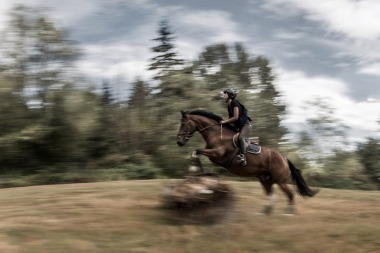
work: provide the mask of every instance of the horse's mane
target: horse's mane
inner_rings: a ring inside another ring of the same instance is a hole
[[[191,115],[197,115],[206,117],[214,120],[218,122],[218,123],[224,119],[222,117],[211,112],[203,109],[195,109],[195,110],[188,112],[187,113]],[[225,126],[229,129],[235,132],[236,132],[236,130],[234,126],[230,124],[226,124],[223,126]]]
[[[220,122],[223,118],[218,115],[215,114],[209,111],[201,109],[196,109],[190,112],[187,112],[192,115],[197,115],[206,117],[214,120],[218,122]]]

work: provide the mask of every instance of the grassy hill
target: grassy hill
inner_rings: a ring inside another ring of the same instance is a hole
[[[161,208],[160,195],[164,187],[174,180],[150,180],[148,181],[119,181],[98,183],[58,185],[0,189],[0,252],[9,253],[111,253],[126,252],[130,253],[163,252],[167,253],[192,252],[242,253],[247,252],[293,252],[364,253],[377,252],[380,248],[380,192],[322,189],[318,195],[310,199],[296,198],[299,214],[291,217],[281,215],[286,206],[286,198],[276,189],[278,200],[274,214],[268,217],[255,214],[267,202],[258,182],[242,182],[228,181],[236,196],[235,210],[232,218],[222,224],[210,225],[176,225],[169,221],[166,210]]]

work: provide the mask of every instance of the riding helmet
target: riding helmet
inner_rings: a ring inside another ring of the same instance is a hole
[[[222,93],[227,93],[229,97],[230,98],[232,99],[236,97],[237,93],[234,89],[229,88],[223,91],[225,92]]]

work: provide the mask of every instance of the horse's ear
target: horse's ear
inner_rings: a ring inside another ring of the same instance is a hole
[[[181,111],[182,118],[185,118],[186,116],[186,112],[182,110]]]

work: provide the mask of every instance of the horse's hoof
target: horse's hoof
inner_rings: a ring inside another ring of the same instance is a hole
[[[269,206],[264,206],[263,210],[262,211],[257,213],[257,214],[262,215],[271,215],[273,211],[273,207],[268,205]]]
[[[292,216],[296,214],[297,212],[296,207],[294,205],[290,205],[285,211],[286,212],[282,215],[287,216]]]

